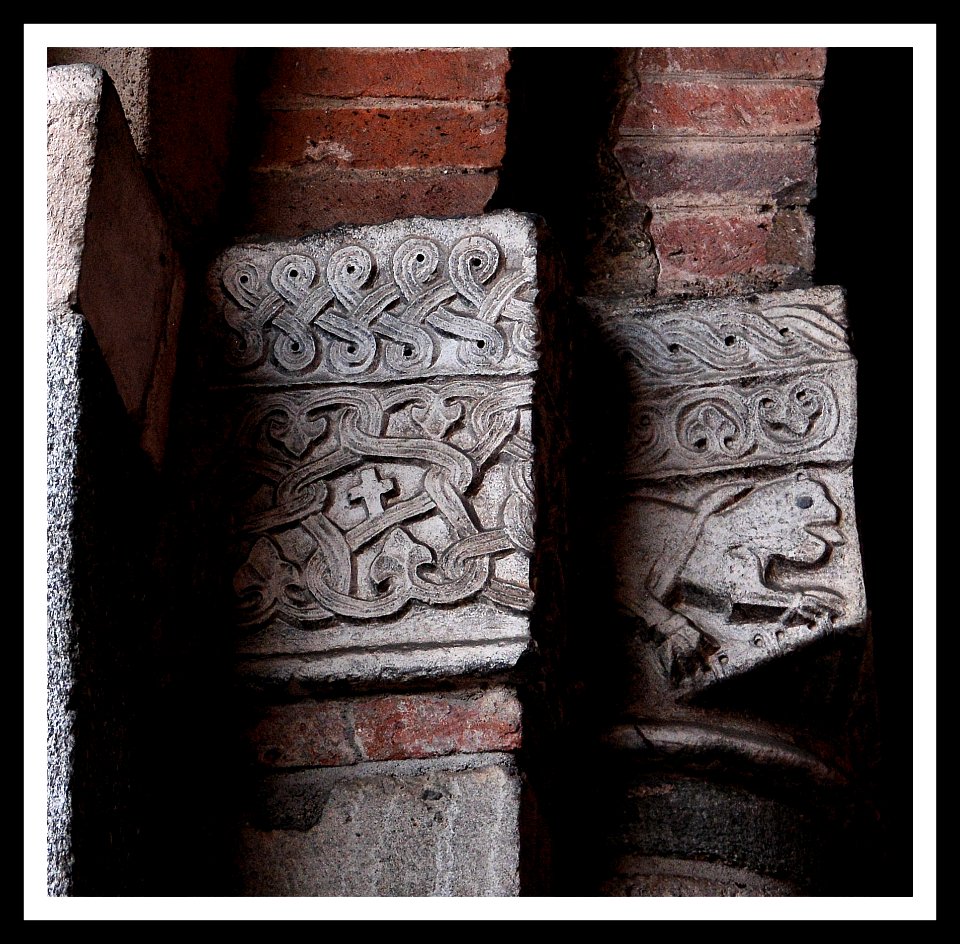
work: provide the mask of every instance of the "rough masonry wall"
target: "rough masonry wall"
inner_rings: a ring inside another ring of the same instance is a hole
[[[256,108],[261,130],[252,164],[246,231],[282,236],[300,235],[342,223],[376,223],[411,215],[444,216],[480,214],[495,190],[505,146],[507,112],[505,76],[510,62],[505,48],[289,48],[270,51],[265,80]]]
[[[431,676],[430,624],[419,623],[395,659],[384,633],[375,659],[346,645],[335,659],[322,650],[323,631],[285,624],[269,640],[280,674],[248,672],[240,697],[215,720],[231,733],[223,742],[255,796],[243,811],[238,887],[248,894],[527,894],[516,827],[530,748],[545,727],[524,702],[508,669],[516,659],[501,643],[498,675],[450,658]],[[507,144],[509,51],[502,48],[288,48],[246,51],[237,58],[241,115],[226,149],[234,99],[225,82],[235,50],[95,50],[117,75],[134,136],[187,243],[203,228],[269,240],[291,239],[339,225],[481,214],[494,197]],[[543,213],[565,238],[581,225],[593,233],[586,254],[569,238],[562,246],[575,268],[587,257],[578,291],[604,304],[712,296],[809,285],[812,274],[818,96],[825,63],[825,49],[610,49],[609,100],[585,96],[585,107],[602,110],[606,139],[588,141],[600,175],[571,175],[549,205],[515,207]],[[604,894],[689,894],[716,885],[711,894],[786,894],[827,885],[808,848],[842,863],[817,831],[797,833],[791,823],[810,820],[809,808],[840,809],[807,788],[835,789],[820,767],[856,768],[834,731],[845,730],[846,690],[835,678],[857,675],[863,656],[853,635],[824,659],[823,639],[782,668],[766,666],[753,696],[743,678],[710,696],[726,708],[717,717],[705,701],[701,728],[646,704],[627,728],[614,728],[613,703],[644,679],[624,657],[611,658],[596,612],[614,601],[607,572],[593,585],[586,565],[579,580],[586,674],[602,730],[628,758],[616,771],[602,748],[603,776],[582,740],[558,749],[557,758],[575,750],[582,773],[569,776],[570,821],[557,817],[557,833],[598,830],[590,809],[612,811],[602,848],[567,845],[569,894],[602,887]],[[314,318],[321,286],[306,292],[300,256],[296,265],[232,270],[242,355],[265,323],[282,329],[280,351],[298,369],[301,320]],[[281,392],[261,442],[295,469],[334,417],[322,409],[289,410],[306,396],[300,374]],[[337,283],[344,310],[385,336],[396,359],[418,355],[417,332],[379,318],[397,293],[385,284],[356,282],[354,259]],[[303,602],[290,560],[313,545],[292,542],[278,553],[250,555],[239,589],[262,587],[295,609]],[[700,773],[743,765],[745,780],[758,779],[754,755],[770,758],[771,827],[745,828],[758,800]],[[355,515],[390,512],[405,484],[384,468],[344,488],[344,507]],[[727,738],[757,706],[790,719],[803,752],[769,748],[784,730],[759,724],[749,738]],[[222,609],[203,610],[186,594],[183,636],[204,635],[211,652],[228,633]],[[410,421],[442,440],[457,403],[423,401]],[[596,517],[594,482],[540,518]],[[367,568],[388,589],[404,574],[394,564],[412,547],[399,540]],[[197,833],[188,860],[209,861],[223,834]],[[720,445],[729,446],[722,408],[696,417]],[[582,384],[607,372],[603,354],[578,353]],[[602,443],[613,452],[642,438],[649,426],[639,422]],[[590,416],[615,425],[629,400],[610,396]],[[541,373],[560,387],[556,345],[544,344]],[[532,166],[548,179],[559,150],[547,141]],[[783,770],[796,760],[799,798],[780,795]],[[767,852],[797,834],[797,854],[771,865]],[[535,464],[537,486],[555,478],[567,461]],[[777,430],[811,420],[798,400],[799,415],[772,416]],[[220,881],[225,871],[190,865],[201,882]],[[350,335],[333,332],[341,356],[353,355]],[[459,308],[442,316],[441,333],[462,322]],[[268,665],[263,652],[247,652],[249,669]],[[581,213],[587,193],[600,211]],[[521,195],[534,182],[518,178]],[[547,645],[536,658],[556,658]]]
[[[825,48],[648,48],[616,50],[602,85],[611,96],[608,135],[599,141],[581,301],[599,329],[577,352],[578,496],[603,494],[605,508],[574,501],[577,584],[573,623],[599,623],[607,633],[583,655],[583,774],[570,790],[569,821],[585,810],[596,811],[563,855],[570,889],[590,887],[605,895],[650,896],[831,895],[869,887],[878,840],[870,776],[871,654],[851,477],[856,418],[855,363],[850,354],[843,290],[812,287],[819,93],[826,62]],[[706,647],[684,615],[709,612]],[[703,553],[720,521],[730,523],[725,539]]]

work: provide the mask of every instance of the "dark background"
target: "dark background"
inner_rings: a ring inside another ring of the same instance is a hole
[[[885,895],[912,895],[912,815],[913,633],[933,634],[934,626],[913,626],[912,449],[913,270],[912,48],[830,48],[820,101],[822,123],[818,154],[818,194],[812,205],[816,221],[816,282],[846,287],[854,353],[858,359],[858,431],[854,467],[855,489],[867,598],[872,617],[882,754],[878,796],[888,852]]]

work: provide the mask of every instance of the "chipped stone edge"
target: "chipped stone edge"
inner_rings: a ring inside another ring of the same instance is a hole
[[[529,638],[480,645],[470,644],[451,644],[421,648],[371,648],[364,651],[320,656],[278,656],[261,659],[237,659],[237,670],[240,682],[246,687],[261,689],[315,688],[336,682],[361,683],[406,681],[492,674],[513,669],[522,655],[530,649],[532,644]]]

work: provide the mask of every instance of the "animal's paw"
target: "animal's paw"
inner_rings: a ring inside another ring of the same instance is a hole
[[[698,629],[680,614],[674,613],[655,628],[666,637],[657,649],[657,656],[665,672],[671,677],[676,674],[677,669],[693,657],[701,644],[702,636]]]
[[[831,625],[834,618],[840,615],[842,611],[837,604],[830,603],[819,597],[812,594],[798,593],[794,598],[791,606],[785,612],[781,619],[782,624],[796,623],[798,619],[807,622],[812,622],[818,625]]]

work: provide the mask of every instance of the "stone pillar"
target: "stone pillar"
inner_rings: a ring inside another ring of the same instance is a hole
[[[862,791],[856,708],[870,656],[851,470],[856,426],[855,362],[850,353],[843,291],[833,287],[641,307],[599,303],[592,305],[601,382],[593,392],[610,412],[593,430],[593,469],[608,498],[609,515],[599,523],[597,581],[611,593],[615,673],[608,654],[594,669],[606,675],[608,695],[600,708],[604,826],[605,842],[595,849],[600,893],[618,895],[754,895],[845,894],[836,889],[855,887],[856,864],[878,838],[870,830],[869,798]]]
[[[178,248],[188,254],[206,241],[211,230],[219,233],[223,227],[224,201],[230,175],[232,156],[242,144],[234,129],[237,113],[236,88],[238,64],[242,61],[240,50],[227,48],[109,47],[47,47],[47,66],[90,63],[104,70],[116,88],[135,147],[158,194]]]
[[[72,65],[47,69],[47,476],[48,894],[131,894],[142,888],[143,781],[137,765],[148,753],[148,738],[141,738],[150,696],[148,642],[155,618],[150,591],[157,524],[158,475],[166,444],[169,403],[182,295],[182,277],[165,222],[147,184],[117,96],[106,74],[92,65]]]
[[[554,357],[537,351],[551,340],[550,282],[534,218],[504,213],[444,221],[421,218],[334,230],[288,242],[236,244],[221,255],[210,272],[211,317],[202,371],[210,386],[206,416],[207,500],[222,542],[209,556],[222,619],[229,622],[249,768],[239,827],[237,895],[516,895],[520,892],[522,804],[529,786],[516,760],[523,720],[518,663],[535,659],[534,629],[547,623],[555,580],[557,521],[538,517],[558,490],[547,478],[554,438],[549,406],[558,378],[541,369]]]
[[[166,441],[179,321],[183,303],[184,279],[165,219],[147,181],[114,86],[102,70],[89,64],[48,68],[48,252],[47,281],[48,311],[81,313],[92,328],[127,412],[140,430],[141,445],[159,467]]]

